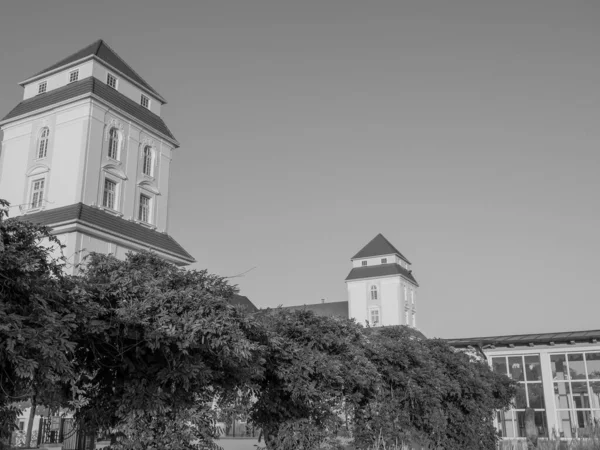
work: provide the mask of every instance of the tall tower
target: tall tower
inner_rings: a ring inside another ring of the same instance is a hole
[[[378,234],[351,259],[353,267],[346,279],[348,295],[348,316],[356,319],[360,323],[368,322],[372,326],[406,325],[416,328],[416,292],[419,285],[412,274],[411,264],[382,234]]]
[[[0,153],[0,196],[11,202],[10,216],[24,215],[26,220],[48,225],[66,246],[65,254],[72,263],[78,263],[83,253],[90,251],[114,254],[121,258],[129,250],[151,249],[174,264],[183,265],[194,262],[194,258],[168,235],[168,209],[170,168],[174,150],[180,146],[160,115],[166,100],[140,76],[103,41],[99,40],[20,83],[24,90],[23,100],[0,121],[3,138]]]

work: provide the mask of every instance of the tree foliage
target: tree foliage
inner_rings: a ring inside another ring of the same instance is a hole
[[[388,445],[394,443],[417,443],[433,448],[454,449],[458,450],[495,448],[497,437],[493,424],[494,410],[508,407],[515,392],[514,383],[506,377],[492,372],[487,364],[473,359],[464,353],[455,351],[444,341],[437,339],[422,339],[407,327],[379,328],[370,333],[367,343],[369,360],[376,366],[381,378],[380,388],[375,399],[358,412],[356,423],[356,440],[366,445],[381,436]]]
[[[5,440],[10,434],[19,411],[16,403],[37,396],[38,400],[47,405],[57,406],[62,398],[60,386],[71,382],[75,376],[71,362],[75,345],[71,338],[78,325],[78,317],[82,312],[79,304],[72,302],[67,293],[70,283],[63,273],[64,261],[60,255],[61,245],[46,228],[14,219],[7,219],[7,203],[0,199],[0,438]]]

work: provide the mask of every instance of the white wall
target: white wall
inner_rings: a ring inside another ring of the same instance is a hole
[[[44,78],[39,79],[33,82],[24,85],[24,93],[23,100],[37,96],[38,94],[38,87],[41,82],[46,81],[47,83],[47,92],[69,84],[69,73],[75,70],[79,69],[79,74],[78,81],[91,76],[92,76],[93,70],[93,64],[91,60],[89,60],[80,64],[61,71]]]
[[[354,268],[359,267],[363,267],[363,261],[367,261],[367,266],[378,265],[382,264],[381,260],[384,258],[387,258],[387,262],[384,264],[391,264],[393,263],[398,264],[407,269],[411,266],[396,255],[392,254],[390,255],[383,255],[375,257],[363,258],[352,260],[352,267]]]

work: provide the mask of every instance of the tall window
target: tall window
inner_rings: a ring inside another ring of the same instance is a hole
[[[46,127],[41,130],[38,146],[38,151],[37,158],[45,158],[47,155],[47,153],[49,137],[50,131],[49,133],[49,128]]]
[[[116,190],[117,186],[116,183],[109,179],[105,179],[103,195],[103,199],[102,206],[111,209],[115,210],[116,200]]]
[[[375,326],[379,325],[380,321],[380,316],[378,307],[373,309],[371,309],[370,314],[371,325],[374,326]]]
[[[147,196],[142,194],[141,193],[139,203],[139,207],[138,220],[148,223],[150,222],[150,203],[151,199]]]
[[[47,90],[47,83],[48,82],[44,81],[38,84],[38,94],[42,94],[46,92]]]
[[[152,150],[150,146],[145,146],[143,152],[143,166],[142,168],[143,174],[150,176],[152,175]]]
[[[526,437],[525,424],[525,408],[534,408],[534,417],[539,436],[548,436],[547,425],[540,359],[539,355],[519,355],[517,356],[506,356],[492,358],[492,368],[494,372],[506,375],[518,382],[517,393],[511,410],[497,412],[498,424],[502,437]]]
[[[568,353],[551,355],[550,358],[553,380],[555,403],[557,410],[557,422],[560,429],[560,435],[565,438],[586,437],[594,420],[600,420],[600,353]]]
[[[377,300],[378,298],[378,291],[377,286],[373,285],[372,285],[370,289],[371,299],[372,300]]]
[[[31,208],[39,208],[43,206],[44,189],[45,181],[44,179],[40,179],[32,181],[31,202]]]
[[[79,69],[78,69],[71,71],[69,74],[69,83],[71,83],[77,81],[78,81],[79,73]]]
[[[116,160],[118,159],[119,139],[119,133],[116,128],[111,128],[109,134],[109,138],[108,157]]]
[[[110,87],[114,89],[117,89],[117,78],[111,74],[109,72],[107,75],[107,79],[106,84]]]

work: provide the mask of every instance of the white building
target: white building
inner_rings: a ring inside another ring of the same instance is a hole
[[[27,220],[50,226],[66,247],[65,254],[72,264],[77,264],[86,251],[108,252],[122,258],[129,250],[149,249],[175,264],[186,265],[195,259],[168,235],[168,209],[170,166],[178,143],[160,115],[166,100],[140,76],[101,39],[20,83],[23,88],[23,100],[0,121],[3,137],[0,155],[0,197],[11,202],[10,216],[27,215]]]
[[[347,293],[347,301],[314,304],[290,307],[293,309],[307,308],[320,315],[333,315],[353,318],[359,323],[377,326],[405,325],[417,328],[417,294],[418,284],[412,273],[411,264],[382,234],[379,234],[351,258],[352,268],[346,279]]]

